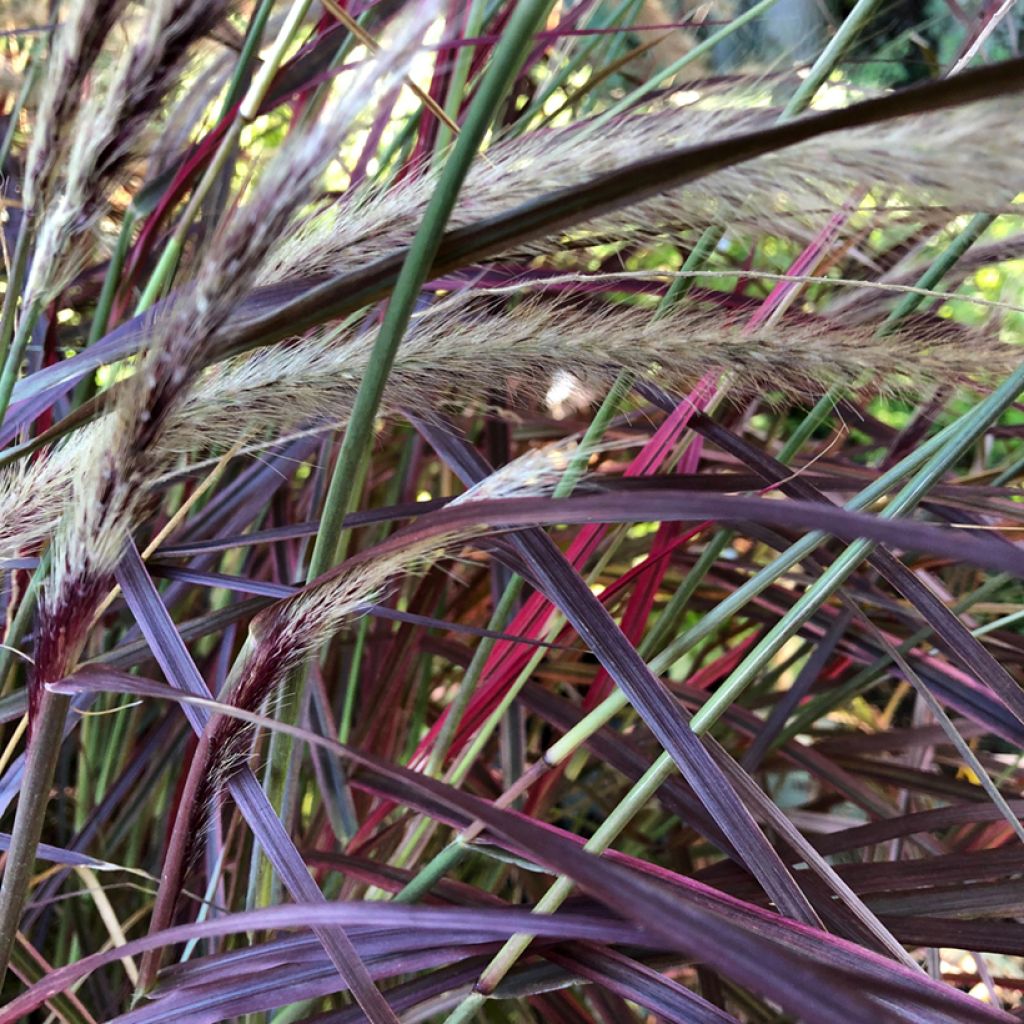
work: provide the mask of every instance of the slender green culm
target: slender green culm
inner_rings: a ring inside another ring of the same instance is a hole
[[[353,486],[357,464],[368,452],[374,422],[387,378],[412,313],[417,296],[428,275],[445,225],[451,214],[463,182],[491,124],[496,111],[518,71],[532,35],[552,5],[550,0],[527,0],[516,7],[466,116],[465,122],[442,171],[397,280],[373,346],[367,370],[359,386],[328,491],[307,577],[314,578],[333,564],[342,539],[344,516],[351,510],[355,497]]]
[[[314,580],[335,563],[346,541],[343,518],[355,507],[360,466],[367,466],[374,422],[394,358],[413,311],[417,295],[427,277],[443,231],[457,199],[462,184],[490,126],[497,109],[519,69],[532,35],[551,6],[550,0],[529,0],[518,6],[495,52],[466,116],[466,120],[446,162],[395,285],[356,396],[331,477],[307,571],[307,580]],[[280,769],[290,760],[291,743],[277,736],[272,755],[273,772],[268,787],[276,795],[284,777]],[[292,721],[300,701],[293,696],[286,699],[284,719]]]

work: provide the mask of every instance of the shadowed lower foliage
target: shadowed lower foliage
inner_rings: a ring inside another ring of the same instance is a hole
[[[1020,22],[1012,4],[944,5],[913,38],[940,40],[922,73],[878,0],[804,10],[796,0],[654,4],[528,0],[376,4],[279,0],[68,3],[0,11],[4,285],[0,321],[0,722],[0,1024],[19,1022],[626,1022],[1013,1022],[1024,1008],[1023,587],[1020,502],[1024,311]],[[824,41],[817,56],[772,53],[780,17]]]

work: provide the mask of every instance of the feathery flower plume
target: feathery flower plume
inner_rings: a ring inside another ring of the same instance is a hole
[[[655,322],[644,308],[620,304],[584,305],[563,299],[534,298],[512,308],[489,301],[486,292],[466,292],[418,315],[398,352],[384,397],[384,410],[394,412],[410,404],[460,410],[480,404],[493,394],[494,380],[508,380],[512,401],[542,400],[556,374],[568,373],[585,385],[600,388],[624,369],[653,378],[668,389],[683,390],[712,370],[728,370],[734,388],[749,393],[770,390],[798,397],[819,393],[833,385],[868,385],[883,391],[918,390],[992,377],[1016,364],[1017,350],[982,332],[966,332],[958,326],[921,321],[879,339],[870,325],[847,328],[844,324],[796,316],[748,331],[743,317],[714,307],[689,303]],[[248,422],[248,437],[286,433],[312,423],[345,419],[371,354],[374,332],[324,330],[305,340],[280,343],[213,368],[197,381],[184,406],[181,422],[168,435],[187,453],[212,442],[222,447],[239,442]]]
[[[361,557],[357,562],[343,565],[321,576],[292,596],[275,603],[252,619],[246,651],[226,685],[228,704],[255,712],[291,670],[324,644],[339,628],[362,615],[369,604],[380,601],[401,577],[421,571],[456,550],[482,528],[470,527],[446,536],[415,540],[404,546],[390,545],[387,553],[378,557]],[[551,493],[566,468],[568,452],[566,444],[556,444],[531,451],[502,467],[454,500],[459,503],[539,496]],[[245,744],[251,730],[245,722],[221,715],[211,724],[207,739],[215,768],[206,777],[219,783],[245,753]]]
[[[287,674],[345,624],[363,615],[368,604],[379,601],[401,577],[421,570],[456,549],[478,531],[468,528],[440,537],[413,540],[405,546],[390,544],[387,553],[373,558],[373,553],[331,570],[290,597],[275,603],[251,620],[248,641],[225,686],[227,704],[253,712],[275,691]],[[188,866],[195,856],[204,821],[214,803],[215,796],[246,757],[253,728],[246,722],[226,716],[215,716],[207,728],[192,759],[182,792],[188,795],[179,806],[175,831],[189,839],[165,860],[159,906],[153,914],[163,920],[169,915]],[[550,493],[565,467],[566,446],[558,444],[528,453],[500,469],[455,500],[464,502]]]
[[[686,147],[716,139],[693,173],[791,138],[744,85],[696,83],[690,107],[678,89],[620,118],[613,77],[680,26],[594,17],[588,2],[366,4],[363,30],[332,0],[250,0],[225,15],[231,0],[52,0],[50,15],[71,12],[50,49],[60,96],[39,60],[41,24],[8,41],[17,62],[33,57],[0,146],[19,153],[37,73],[47,80],[27,212],[16,240],[0,341],[9,354],[0,387],[13,447],[0,462],[0,569],[40,559],[38,590],[6,579],[5,686],[27,681],[30,733],[0,782],[0,808],[18,801],[0,879],[0,987],[28,904],[50,906],[70,868],[97,894],[94,870],[144,870],[156,893],[121,891],[72,931],[85,959],[62,968],[67,942],[40,948],[56,968],[0,1012],[2,1024],[69,993],[90,970],[97,1019],[271,1013],[283,1002],[383,1024],[453,1006],[450,1024],[515,991],[497,985],[520,955],[543,961],[528,923],[487,910],[524,889],[518,867],[563,875],[533,909],[551,913],[575,886],[582,896],[550,937],[589,942],[590,959],[561,956],[535,1004],[556,1007],[562,981],[592,980],[653,1012],[708,1009],[677,922],[722,921],[714,964],[745,995],[736,1015],[828,1018],[831,1001],[867,1024],[875,1008],[955,1021],[982,1004],[916,977],[915,947],[955,938],[960,923],[921,917],[935,897],[882,924],[863,897],[896,892],[923,872],[834,874],[801,833],[818,833],[841,858],[897,834],[938,855],[945,823],[1000,843],[1023,827],[986,770],[1014,734],[1014,682],[1000,662],[1013,592],[970,568],[1006,569],[1016,458],[1005,415],[1024,385],[1018,347],[998,343],[1018,326],[1011,266],[960,276],[1016,255],[1010,197],[1023,178],[1018,110],[1001,99],[820,138],[649,196],[660,174],[685,176]],[[484,446],[516,454],[534,442],[501,425],[519,409],[555,408],[560,385],[574,426],[603,398],[587,437],[660,408],[629,468],[667,496],[711,487],[706,505],[627,532],[601,523],[662,514],[631,502],[629,484],[584,477],[580,489],[606,493],[563,512],[559,500],[590,455],[628,447],[614,440],[533,450],[376,544],[370,535],[460,454],[461,423],[485,424]],[[143,169],[148,182],[175,179],[170,242],[151,281],[172,296],[94,345],[132,287],[116,273],[153,190],[135,196],[110,267],[96,264],[102,224]],[[382,431],[366,481],[335,474],[351,495],[324,506],[359,524],[343,564],[298,585],[328,463],[326,434],[347,422],[374,433],[378,412],[423,429]],[[287,729],[296,681],[329,649],[307,695],[370,760],[350,781],[325,750],[278,780],[274,725]],[[578,113],[581,81],[588,109],[614,112],[568,128],[492,136],[454,204],[459,249],[434,203],[447,153],[430,111],[455,132],[491,124],[565,123]],[[872,509],[912,478],[884,513],[909,518],[886,533],[831,524],[894,543],[854,542],[841,557],[864,614],[848,614],[833,580],[802,571],[829,536],[825,504],[838,488],[848,510]],[[807,123],[812,131],[1023,85],[1024,60],[956,81]],[[993,803],[920,823],[898,818],[902,796],[953,761],[966,763]],[[901,648],[867,700],[910,726],[891,737],[836,736],[837,705],[875,655]],[[124,864],[70,857],[50,803],[73,799],[87,816],[132,837]],[[868,5],[859,5],[786,108],[795,111],[827,76],[839,97],[875,72],[833,63]],[[759,503],[783,539],[760,545],[763,530],[709,531],[707,522],[740,514],[720,493],[765,487],[782,501]],[[138,607],[135,542],[187,561],[155,607]],[[559,520],[566,559],[548,574],[509,555],[515,533]],[[966,917],[990,914],[985,888],[1018,866],[1002,847],[992,863],[935,857],[936,871],[986,883]],[[822,781],[806,802],[780,811],[752,776],[793,767]],[[174,693],[123,672],[156,653],[170,681],[227,704],[148,704]],[[991,1001],[970,1019],[1007,1018],[981,956],[1013,945],[1012,925],[981,929],[977,962]],[[467,903],[453,940],[403,904],[434,899]],[[914,510],[938,481],[932,504],[964,540],[930,545]],[[812,655],[781,699],[771,684],[792,632]],[[68,729],[72,696],[109,689],[127,698]],[[367,294],[415,308],[386,347]],[[913,775],[879,775],[893,744],[936,754]],[[515,863],[485,879],[463,856],[478,838]],[[481,265],[491,216],[529,241],[505,243],[499,267]],[[712,29],[716,39],[753,23],[774,1],[719,0],[745,13]],[[88,955],[140,914],[149,914],[149,940]],[[945,291],[917,286],[960,211],[975,215],[929,273]],[[115,383],[94,400],[72,378],[104,359]],[[1006,17],[1010,2],[982,12],[962,67]],[[423,773],[397,771],[431,722],[437,739]],[[635,857],[601,858],[640,808]],[[165,664],[166,644],[121,641],[137,628],[174,641],[190,672]],[[207,942],[212,956],[162,969],[177,941]],[[660,870],[665,835],[703,882]],[[375,896],[398,889],[393,927],[380,931]],[[246,870],[261,890],[257,915],[228,919],[244,903]],[[252,72],[254,80],[232,122],[210,125]],[[634,959],[617,955],[635,925],[651,939]],[[482,973],[465,962],[517,929]],[[956,613],[982,593],[976,641]],[[326,192],[332,160],[351,183],[344,197]],[[604,214],[583,214],[564,190],[585,190]],[[435,242],[445,277],[418,281]],[[643,269],[667,251],[686,262],[681,271]],[[197,735],[181,765],[181,708]],[[666,695],[701,710],[688,730]],[[949,299],[954,321],[911,309]],[[218,905],[217,921],[196,920],[203,891]],[[97,351],[52,367],[86,336]],[[226,549],[231,577],[200,571]],[[583,773],[563,769],[584,745],[593,752]],[[366,628],[394,604],[401,627]],[[812,866],[822,882],[803,886],[795,861]],[[262,786],[252,767],[265,752],[274,760]],[[966,462],[980,448],[989,485]],[[414,50],[417,99],[404,97]],[[935,642],[914,647],[918,617]],[[716,478],[723,451],[740,472]],[[717,721],[726,745],[702,746]],[[459,790],[495,796],[493,811]],[[866,430],[841,430],[850,410]],[[884,973],[880,952],[907,969]],[[836,782],[833,756],[853,770]]]
[[[52,195],[57,168],[65,164],[67,151],[74,137],[67,129],[80,105],[85,81],[111,29],[126,5],[127,0],[73,0],[62,23],[56,30],[26,159],[23,196],[26,212],[30,216],[39,212]]]
[[[88,434],[85,459],[71,476],[70,499],[52,545],[52,567],[40,604],[35,670],[29,686],[30,724],[42,718],[47,723],[64,711],[44,704],[46,684],[67,675],[79,658],[100,599],[109,586],[124,542],[150,500],[146,487],[161,465],[165,448],[161,442],[199,366],[200,348],[223,324],[233,306],[249,287],[265,255],[288,227],[297,210],[312,197],[314,186],[336,153],[339,142],[363,110],[375,87],[388,87],[396,73],[402,76],[434,8],[425,4],[406,23],[396,45],[366,63],[340,100],[315,123],[294,133],[293,144],[275,157],[261,176],[247,204],[229,214],[199,262],[195,280],[166,314],[155,318],[148,352],[105,418]],[[1,894],[10,906],[20,909],[21,891],[7,876]],[[165,897],[154,912],[155,920],[170,907]],[[173,901],[176,887],[163,887]]]
[[[249,287],[266,254],[279,239],[336,152],[338,142],[363,109],[369,90],[403,72],[424,26],[420,17],[409,20],[395,46],[368,62],[341,100],[296,138],[294,146],[271,161],[246,204],[233,212],[211,241],[190,289],[167,313],[155,319],[149,350],[111,411],[77,443],[67,506],[54,540],[52,571],[42,600],[36,679],[30,693],[30,707],[39,703],[42,685],[66,675],[80,654],[87,627],[101,594],[107,589],[123,543],[150,498],[145,485],[162,469],[168,426],[183,419],[176,415],[199,364],[200,347],[223,323],[234,305]]]
[[[828,135],[731,167],[574,228],[573,238],[584,242],[638,240],[717,224],[737,230],[807,238],[861,187],[888,191],[893,208],[912,211],[917,220],[948,220],[953,211],[993,210],[999,201],[991,182],[1005,182],[1009,195],[1024,185],[1019,104],[1010,97]],[[452,229],[505,212],[544,193],[582,183],[634,160],[764,126],[771,118],[765,111],[705,109],[698,105],[641,116],[624,116],[594,133],[584,125],[535,133],[498,143],[476,162],[450,221]],[[381,192],[369,186],[314,216],[277,250],[260,275],[261,284],[322,272],[341,272],[386,255],[410,241],[437,180],[430,172]],[[518,255],[548,254],[552,239],[516,249]],[[931,144],[941,136],[942,148]]]
[[[76,248],[73,262],[66,259],[71,242],[85,233],[102,210],[107,191],[131,156],[141,130],[160,107],[165,95],[175,84],[192,46],[221,20],[229,7],[229,0],[159,0],[146,14],[142,35],[122,58],[105,89],[99,89],[79,112],[71,130],[65,133],[68,139],[63,180],[59,182],[59,195],[52,196],[40,220],[32,267],[26,289],[26,300],[39,299],[46,301],[63,288],[84,253]]]
[[[410,404],[457,411],[494,401],[494,380],[508,381],[510,402],[542,402],[554,378],[565,375],[585,389],[602,389],[623,369],[651,378],[670,390],[683,392],[709,371],[727,371],[736,393],[780,392],[799,399],[836,385],[924,393],[937,386],[993,379],[1018,363],[1019,351],[984,332],[922,319],[880,339],[869,325],[850,326],[797,315],[750,330],[736,313],[692,303],[655,322],[645,309],[626,305],[587,306],[567,299],[531,298],[512,308],[484,292],[465,292],[444,301],[418,315],[399,350],[384,396],[383,413],[397,414]],[[190,382],[153,444],[147,471],[135,485],[139,496],[183,455],[196,459],[220,449],[257,442],[270,443],[295,431],[345,422],[371,355],[373,331],[331,328],[304,339],[280,343],[210,368]],[[32,464],[0,472],[0,555],[11,555],[48,537],[70,495],[76,469],[109,446],[110,425],[101,420]]]

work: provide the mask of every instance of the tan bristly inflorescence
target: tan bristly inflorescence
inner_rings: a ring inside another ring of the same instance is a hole
[[[641,241],[717,224],[738,231],[808,240],[860,189],[872,189],[874,196],[885,195],[888,207],[920,222],[946,223],[954,211],[992,210],[1001,199],[992,191],[992,181],[1006,182],[1008,195],[1024,184],[1019,148],[1019,104],[1011,97],[921,116],[901,118],[880,126],[830,134],[708,175],[573,229],[572,241]],[[585,124],[497,142],[472,168],[449,226],[456,228],[506,212],[543,194],[583,183],[601,174],[665,151],[768,126],[775,118],[770,111],[692,106],[639,116],[624,116],[591,132]],[[409,243],[437,179],[430,172],[381,192],[368,185],[319,212],[280,246],[259,274],[260,283],[356,268]],[[560,239],[545,239],[517,249],[511,255],[550,254]],[[930,140],[942,136],[943,147],[935,147]],[[868,209],[877,211],[877,197]]]
[[[1016,350],[981,331],[969,332],[955,325],[921,323],[880,339],[870,325],[850,326],[795,316],[748,331],[741,316],[703,304],[690,304],[655,322],[646,308],[595,303],[535,296],[512,306],[475,291],[450,298],[417,317],[399,351],[384,397],[384,412],[396,413],[409,404],[461,411],[491,400],[495,379],[508,381],[512,397],[522,403],[542,400],[556,374],[568,374],[583,388],[601,388],[625,368],[675,391],[689,387],[709,371],[728,371],[731,387],[738,393],[769,391],[800,397],[837,385],[921,391],[978,378],[980,372],[995,377],[1016,363]],[[154,443],[141,489],[185,459],[195,459],[239,444],[270,442],[302,429],[345,422],[372,351],[374,331],[354,326],[324,330],[224,362],[198,375],[183,392]],[[77,434],[43,458],[0,474],[0,554],[11,554],[48,536],[68,499],[76,468],[93,461],[90,451],[104,451],[111,431],[125,437],[126,425],[113,426],[110,416]]]
[[[294,226],[340,140],[356,123],[368,95],[403,75],[423,25],[417,25],[366,67],[322,118],[297,133],[286,153],[265,167],[248,197],[219,227],[175,303],[152,323],[149,349],[110,412],[40,458],[0,474],[0,555],[14,554],[55,535],[54,573],[46,600],[110,573],[125,537],[139,518],[154,484],[173,468],[233,446],[271,443],[282,436],[345,422],[370,357],[375,330],[364,325],[329,326],[200,371],[200,351],[251,287],[297,275],[351,268],[408,242],[435,182],[430,173],[382,193],[360,190]],[[644,307],[572,295],[514,298],[472,291],[443,298],[416,318],[399,351],[383,400],[385,413],[412,403],[459,411],[492,401],[494,380],[508,381],[510,401],[529,402],[542,398],[558,374],[590,389],[604,386],[625,369],[672,390],[684,389],[709,372],[727,371],[732,390],[807,395],[835,386],[925,390],[999,372],[1012,364],[1012,350],[983,333],[921,322],[879,339],[873,327],[791,315],[752,330],[737,313],[693,300],[656,321]],[[729,169],[595,221],[577,233],[578,239],[638,239],[716,221],[784,235],[806,233],[851,190],[871,188],[927,217],[932,206],[990,207],[990,181],[1021,179],[1019,147],[992,145],[992,139],[1011,139],[1018,123],[1015,104],[992,101],[861,131],[840,132]],[[758,126],[764,114],[696,106],[617,120],[614,133],[575,127],[497,143],[475,165],[452,220],[455,226],[501,212],[539,193],[591,178],[628,160]],[[59,253],[63,230],[95,205],[148,115],[144,82],[162,96],[192,41],[209,28],[211,16],[184,0],[161,0],[153,21],[118,66],[106,91],[77,115],[99,119],[93,138],[71,142],[70,169],[48,235]],[[950,144],[937,156],[926,141],[939,127]],[[561,238],[529,246],[531,253],[557,252]],[[127,122],[125,132],[111,126],[116,114]]]
[[[12,497],[24,498],[32,476],[39,473],[51,500],[63,492],[53,536],[51,574],[42,591],[37,676],[44,682],[60,677],[77,661],[94,605],[108,585],[124,543],[153,498],[147,487],[165,467],[174,432],[188,415],[181,405],[200,366],[201,347],[220,327],[252,282],[268,251],[286,231],[297,209],[311,198],[313,188],[367,100],[365,90],[404,72],[423,24],[409,26],[396,45],[368,64],[341,101],[330,106],[321,118],[297,134],[294,145],[271,162],[245,205],[233,211],[215,234],[198,267],[193,284],[163,313],[154,319],[148,350],[105,416],[28,472],[23,467],[4,475],[0,504]],[[2,528],[5,542],[20,548],[49,515],[26,508],[17,516],[27,529],[8,523]]]
[[[386,552],[342,566],[311,582],[295,595],[275,603],[254,618],[245,651],[227,683],[227,703],[254,712],[277,689],[289,671],[324,644],[337,630],[365,613],[369,604],[379,602],[402,577],[421,571],[453,553],[486,527],[474,524],[443,534],[388,544]],[[549,495],[563,476],[570,456],[577,453],[576,445],[559,443],[530,451],[497,470],[454,500],[455,504]],[[209,787],[197,805],[200,814],[213,790],[246,755],[246,743],[252,731],[246,721],[222,715],[211,725],[209,748],[213,760]]]
[[[120,181],[129,160],[135,153],[142,130],[159,111],[167,92],[177,85],[183,67],[193,47],[225,16],[229,0],[160,0],[148,7],[135,43],[123,55],[108,76],[95,75],[88,97],[77,109],[65,98],[45,104],[35,133],[27,173],[27,204],[35,217],[35,252],[25,290],[25,304],[52,300],[66,285],[76,270],[87,259],[92,246],[79,244],[104,211],[112,186]],[[108,14],[121,4],[77,4],[72,20],[61,27],[62,42],[76,31],[78,5],[88,9],[83,19],[95,35],[96,11]],[[72,45],[68,41],[58,45],[57,57]]]

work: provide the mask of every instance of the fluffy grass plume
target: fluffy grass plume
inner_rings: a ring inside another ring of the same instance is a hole
[[[140,133],[160,108],[170,90],[175,87],[190,49],[221,21],[229,8],[228,0],[158,0],[147,8],[136,42],[126,50],[107,76],[95,75],[84,101],[76,109],[68,98],[52,99],[53,110],[46,112],[47,119],[62,122],[61,143],[40,141],[46,152],[30,151],[26,182],[32,182],[26,201],[36,207],[36,193],[42,186],[50,193],[37,213],[36,244],[26,290],[26,302],[52,300],[63,288],[89,252],[84,240],[96,219],[105,211],[110,186],[118,181],[138,146]],[[74,16],[83,22],[76,34],[87,37],[78,44],[83,51],[96,46],[89,37],[96,35],[107,17],[116,18],[120,3],[81,4],[86,9]],[[84,64],[84,53],[76,59],[59,52],[55,61],[67,64],[67,80],[57,86],[77,91],[84,89],[78,65]],[[72,31],[66,23],[61,32],[61,42]],[[51,165],[58,169],[54,181],[48,172]]]
[[[717,224],[753,234],[809,238],[859,189],[874,189],[870,209],[877,209],[879,195],[897,217],[942,224],[956,212],[1006,209],[1008,200],[1024,183],[1024,168],[1014,142],[1020,135],[1016,99],[1006,98],[916,117],[901,118],[882,126],[830,135],[712,174],[685,188],[673,190],[578,226],[574,242],[647,241]],[[593,126],[586,122],[557,130],[540,130],[496,143],[475,164],[452,219],[452,227],[464,226],[510,210],[540,194],[584,182],[633,161],[771,124],[774,114],[742,107],[721,109],[718,103],[709,109],[697,104],[645,114],[630,114]],[[428,172],[381,191],[370,183],[318,213],[280,247],[261,275],[264,282],[358,266],[405,244],[415,230],[437,178]],[[549,253],[559,240],[551,239],[508,255],[523,256]],[[1007,184],[1004,192],[992,191],[993,180]],[[938,136],[946,141],[940,149],[931,143]],[[847,230],[858,230],[855,217]]]
[[[655,322],[646,308],[602,305],[568,298],[530,298],[511,304],[506,296],[471,291],[460,294],[417,317],[401,347],[385,391],[383,411],[394,417],[410,406],[462,412],[492,404],[494,381],[506,382],[510,407],[520,411],[541,406],[557,380],[569,380],[582,394],[604,389],[622,372],[630,372],[672,390],[686,391],[708,373],[726,373],[734,396],[772,395],[791,399],[822,394],[830,387],[849,387],[926,397],[938,388],[961,384],[985,387],[1016,364],[1016,349],[984,330],[924,321],[879,338],[876,325],[845,326],[828,320],[797,315],[751,330],[742,315],[699,302]],[[161,488],[182,457],[198,461],[226,450],[252,445],[271,446],[277,438],[345,423],[372,351],[374,330],[350,326],[287,341],[226,362],[202,374],[189,385],[155,441],[148,476],[132,484],[140,500],[147,488]],[[111,447],[110,435],[125,437],[126,427],[103,418],[27,467],[20,465],[0,473],[0,551],[10,556],[47,538],[70,495],[78,466],[94,464],[94,450]]]

